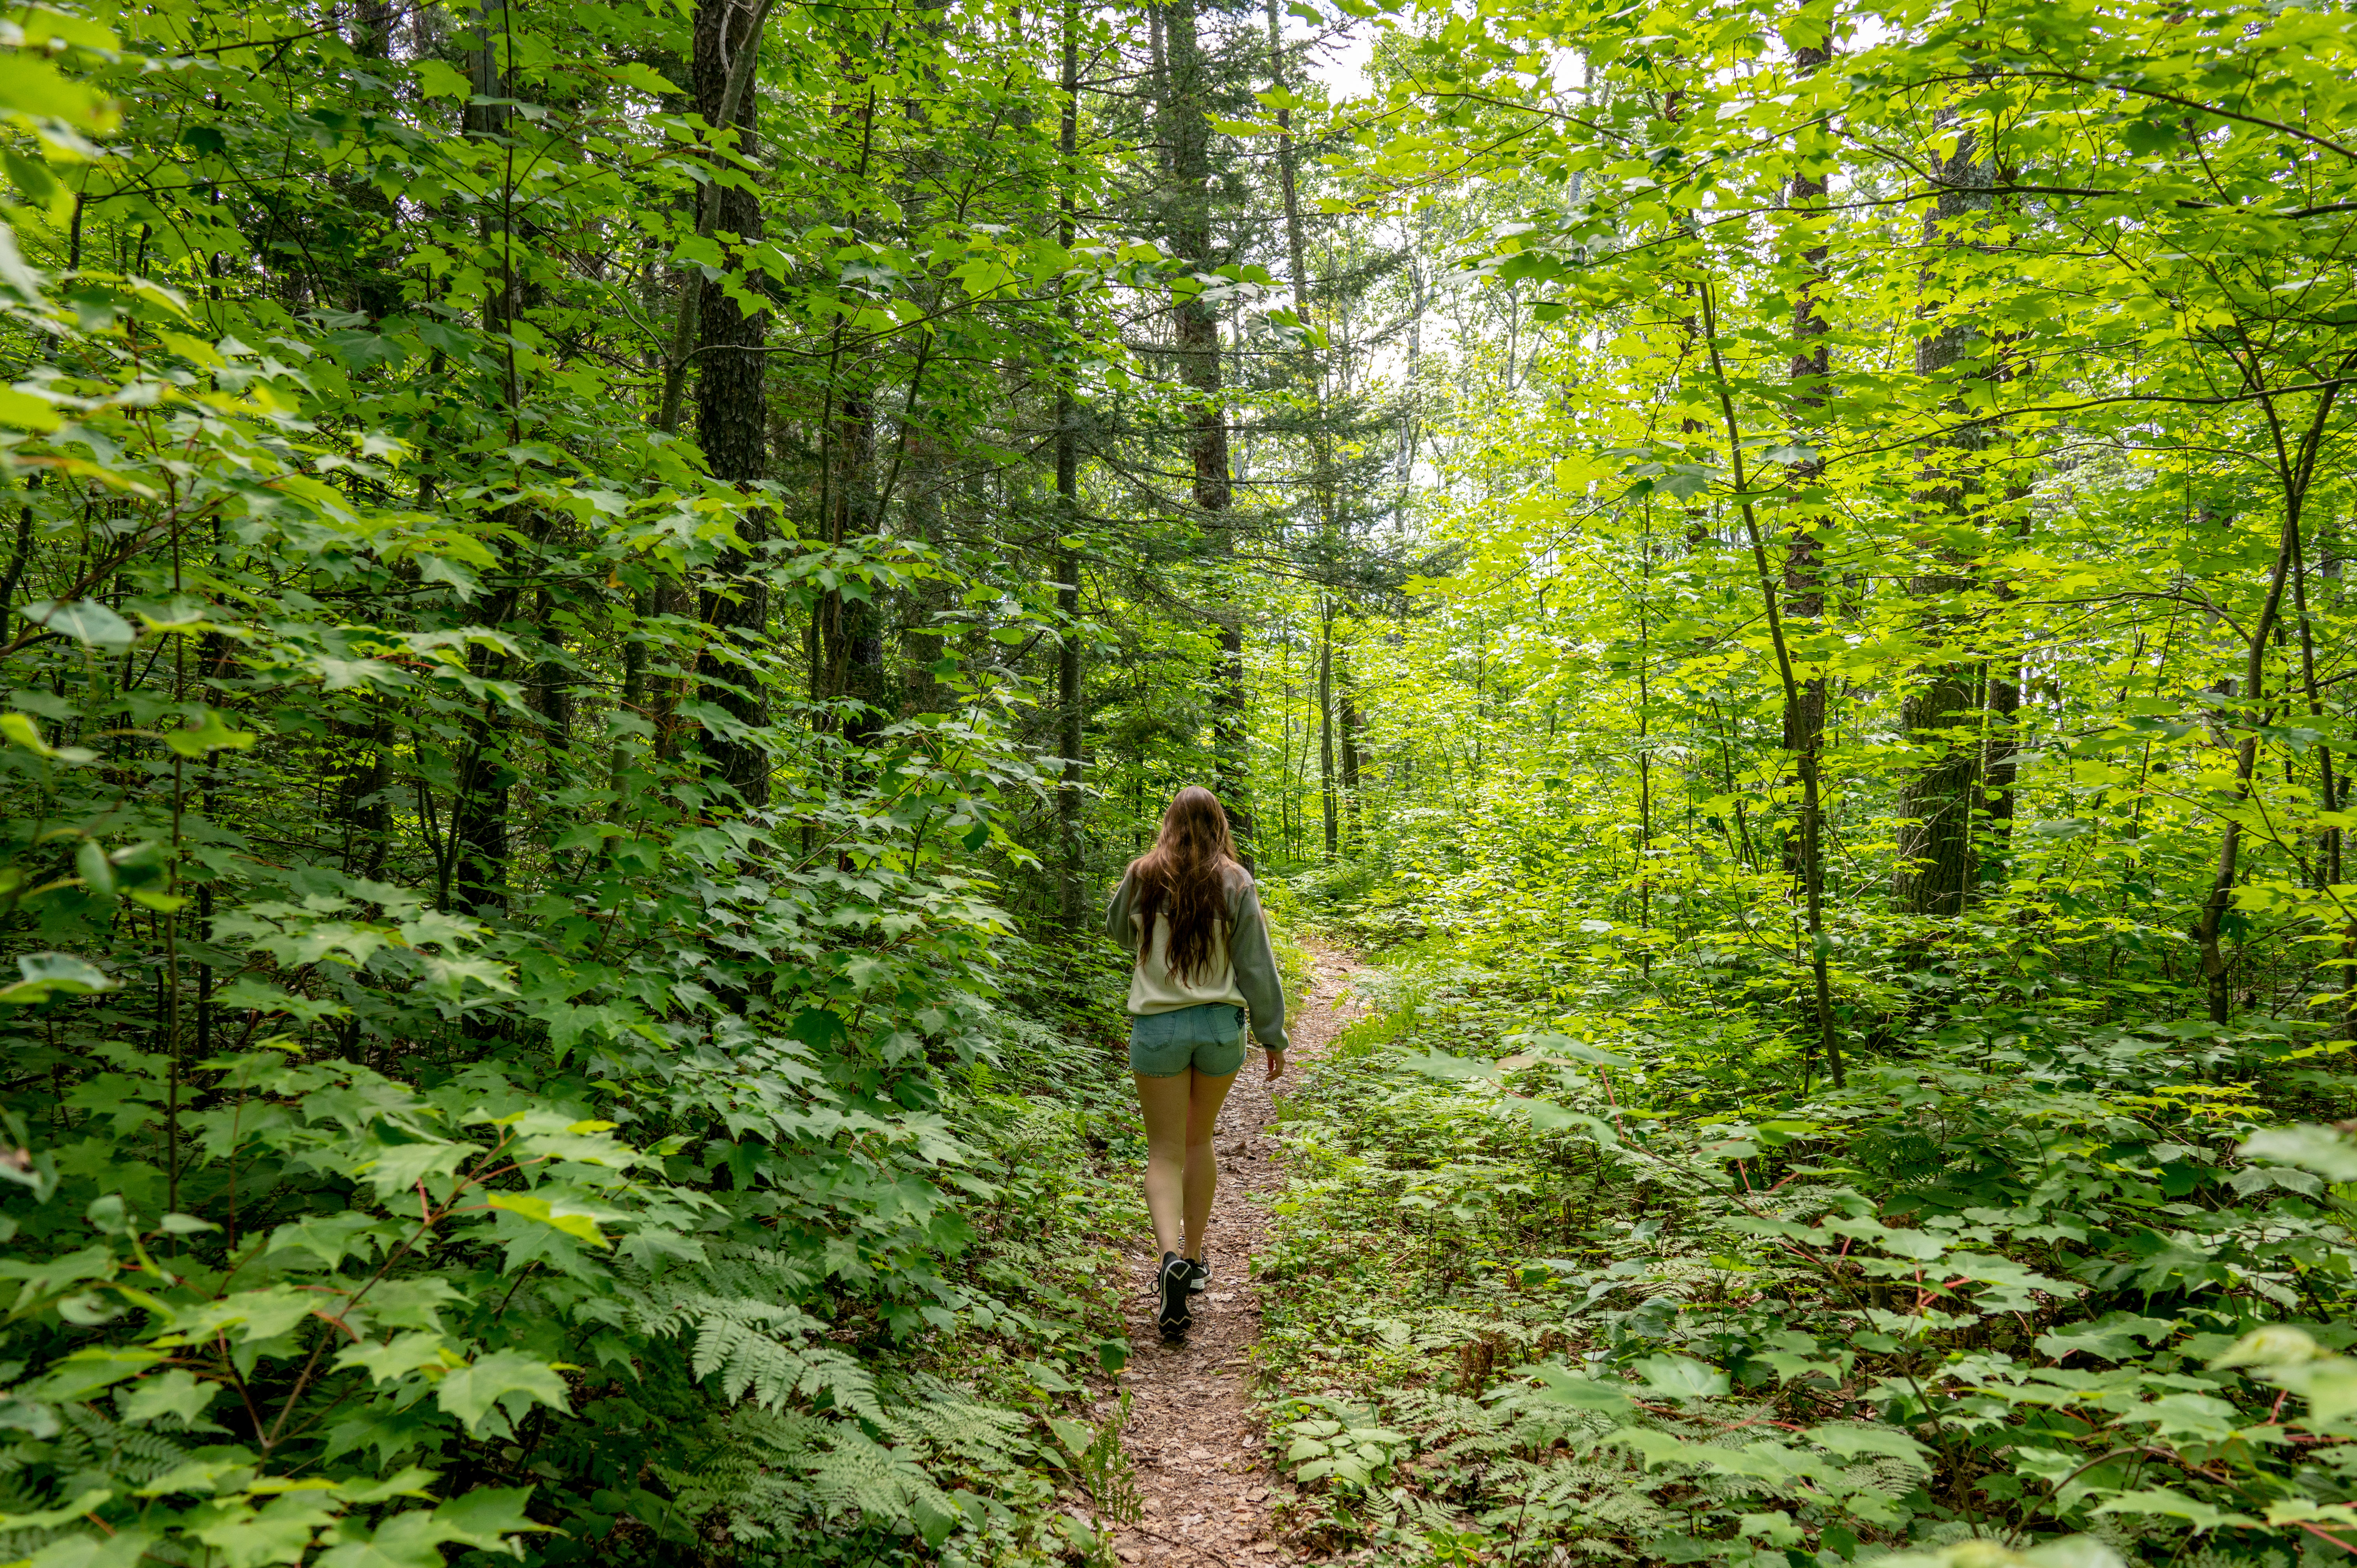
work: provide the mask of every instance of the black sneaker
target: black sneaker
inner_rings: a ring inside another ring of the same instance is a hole
[[[1192,1322],[1189,1286],[1190,1264],[1175,1252],[1165,1252],[1157,1276],[1157,1326],[1167,1342],[1181,1339]]]
[[[1208,1265],[1208,1249],[1201,1259],[1189,1261],[1188,1290],[1191,1294],[1200,1294],[1207,1291],[1211,1279],[1211,1274]]]

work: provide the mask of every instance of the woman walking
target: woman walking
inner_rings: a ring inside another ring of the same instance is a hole
[[[1189,785],[1167,808],[1155,845],[1129,865],[1106,910],[1106,932],[1135,955],[1126,1004],[1132,1022],[1130,1057],[1147,1133],[1146,1198],[1161,1257],[1157,1278],[1157,1323],[1166,1340],[1181,1338],[1191,1322],[1190,1297],[1210,1284],[1203,1239],[1218,1176],[1211,1139],[1220,1109],[1243,1060],[1245,1018],[1265,1051],[1268,1079],[1280,1077],[1285,1060],[1284,999],[1267,928],[1252,877],[1240,862],[1223,808],[1211,790]]]

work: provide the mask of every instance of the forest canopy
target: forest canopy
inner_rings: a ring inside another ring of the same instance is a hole
[[[1185,783],[1220,792],[1283,939],[1351,947],[1384,976],[1284,1115],[1290,1153],[1255,1381],[1293,1546],[1372,1563],[2310,1563],[2357,1552],[2357,870],[2345,863],[2357,754],[2357,12],[2307,3],[1160,0],[1129,9],[951,0],[57,4],[14,8],[0,37],[0,1562],[40,1568],[425,1568],[480,1553],[539,1563],[1107,1563],[1127,1511],[1116,1247],[1140,1224],[1104,892]]]

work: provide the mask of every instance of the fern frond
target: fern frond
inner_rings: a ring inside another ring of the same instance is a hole
[[[1028,1422],[1023,1413],[974,1402],[965,1391],[935,1377],[919,1376],[899,1391],[880,1425],[887,1436],[909,1444],[921,1439],[951,1454],[989,1468],[1003,1468],[1013,1463],[1017,1434]]]
[[[809,1467],[810,1490],[826,1512],[854,1511],[881,1520],[907,1520],[914,1504],[922,1499],[936,1511],[955,1511],[955,1504],[933,1484],[926,1473],[901,1450],[877,1444],[846,1423],[835,1427],[827,1453]]]

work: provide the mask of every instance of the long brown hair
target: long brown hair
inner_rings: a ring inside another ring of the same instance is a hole
[[[1184,981],[1194,977],[1211,963],[1216,931],[1229,923],[1227,875],[1230,867],[1242,868],[1225,811],[1215,794],[1199,785],[1180,789],[1167,807],[1154,847],[1130,864],[1129,874],[1135,883],[1135,908],[1141,923],[1140,963],[1150,950],[1157,913],[1168,918],[1170,929],[1167,954],[1170,973]]]

